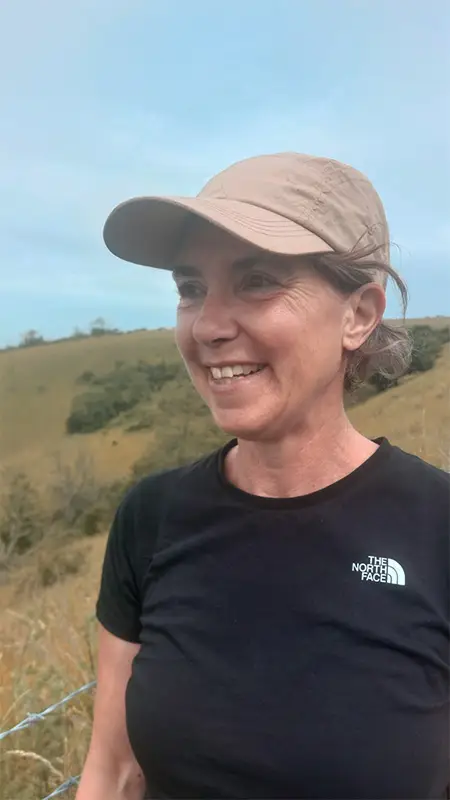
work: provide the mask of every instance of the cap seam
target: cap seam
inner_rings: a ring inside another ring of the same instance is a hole
[[[319,184],[319,189],[314,203],[311,207],[308,216],[309,221],[313,215],[317,210],[323,206],[323,200],[325,193],[325,187],[329,184],[333,170],[334,164],[332,160],[328,160],[324,165],[323,170],[323,178],[320,182],[317,181],[314,188]]]
[[[256,230],[259,230],[258,221],[230,209],[225,209],[210,201],[211,208],[213,208],[225,216],[240,222],[242,221],[250,227]],[[298,223],[290,218],[280,215],[280,221],[273,220],[260,223],[262,229],[267,229],[280,227],[280,229],[289,224],[294,225],[301,229],[302,225]],[[254,204],[246,203],[248,205],[260,208],[267,211],[272,211],[262,206],[254,206]],[[314,232],[307,229],[309,233],[316,235]],[[240,203],[245,201],[236,201]],[[292,235],[296,235],[293,231]]]
[[[260,229],[254,226],[254,221],[248,222],[249,218],[244,215],[240,215],[236,212],[227,209],[225,210],[216,204],[208,198],[201,198],[208,202],[210,206],[218,211],[225,216],[239,222],[243,221],[250,229],[258,231]],[[302,222],[298,222],[289,217],[283,217],[280,213],[280,222],[283,220],[296,226],[300,229],[304,227],[310,234],[315,236],[334,249],[334,245],[320,233],[320,234],[310,228]],[[262,205],[240,200],[235,200],[237,202],[264,210],[276,214],[273,210]],[[297,231],[292,231],[286,230],[282,233],[293,238],[299,235]],[[261,224],[266,225],[266,229],[270,234],[269,225],[275,226],[278,224],[274,221]]]

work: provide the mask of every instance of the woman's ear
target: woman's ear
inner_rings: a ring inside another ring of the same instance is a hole
[[[386,295],[383,286],[377,283],[371,283],[365,285],[356,291],[350,296],[344,320],[343,337],[342,343],[345,350],[354,352],[360,348],[380,322],[384,313],[386,305]]]

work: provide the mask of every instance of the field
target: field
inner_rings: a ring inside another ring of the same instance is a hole
[[[105,336],[0,352],[1,453],[4,477],[19,469],[26,473],[39,495],[44,496],[57,471],[81,458],[87,459],[99,486],[129,480],[132,468],[144,455],[156,464],[171,448],[189,421],[196,444],[209,450],[211,424],[185,388],[167,384],[160,393],[159,407],[151,402],[143,403],[102,430],[70,436],[65,433],[65,424],[74,395],[82,390],[76,380],[86,369],[100,375],[114,368],[117,361],[177,361],[172,331],[143,332]],[[49,534],[9,572],[0,572],[0,633],[2,644],[0,659],[0,731],[11,727],[31,712],[38,712],[95,677],[95,630],[94,607],[107,531],[106,521],[101,532],[87,538],[72,530],[70,537],[55,528],[55,536]],[[355,426],[368,436],[386,435],[392,442],[442,468],[450,468],[450,350],[447,344],[432,369],[404,379],[398,386],[352,407],[348,412]],[[92,695],[89,691],[34,726],[10,736],[3,740],[0,756],[0,800],[34,800],[45,797],[68,777],[78,774],[82,768],[91,726]],[[156,426],[128,432],[133,422],[138,425],[149,412],[157,421]],[[73,788],[60,796],[73,797]]]
[[[81,388],[76,386],[76,378],[85,370],[101,373],[112,369],[116,361],[145,359],[149,361],[161,358],[177,359],[177,352],[170,332],[142,332],[69,341],[42,346],[10,350],[0,353],[0,396],[2,420],[0,439],[3,465],[20,468],[27,464],[27,472],[39,481],[43,481],[53,465],[55,452],[65,461],[72,461],[80,453],[88,453],[92,458],[99,475],[106,480],[122,477],[151,441],[151,433],[125,437],[121,428],[108,430],[88,437],[68,437],[64,435],[64,427],[73,396]],[[112,441],[117,441],[120,446],[111,448]]]

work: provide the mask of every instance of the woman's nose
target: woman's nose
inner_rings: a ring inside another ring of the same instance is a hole
[[[234,339],[238,331],[238,326],[233,307],[232,298],[221,295],[207,294],[193,324],[192,333],[197,342],[203,344],[212,344],[220,340]]]

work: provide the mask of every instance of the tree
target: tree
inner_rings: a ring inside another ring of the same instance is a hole
[[[64,461],[60,452],[53,453],[53,461],[54,465],[50,489],[53,505],[56,510],[53,516],[53,521],[59,521],[69,528],[77,523],[81,517],[95,510],[99,503],[102,493],[102,487],[97,481],[92,457],[87,451],[79,451],[77,457],[72,459],[68,462]]]
[[[71,338],[75,338],[76,339],[85,337],[87,335],[77,326],[76,326],[73,331],[72,336]]]
[[[41,344],[44,340],[42,336],[34,329],[30,329],[30,330],[23,334],[22,334],[21,338],[20,347],[26,347],[35,346]]]
[[[90,325],[90,332],[92,336],[104,335],[106,331],[106,321],[101,317],[97,317]]]

